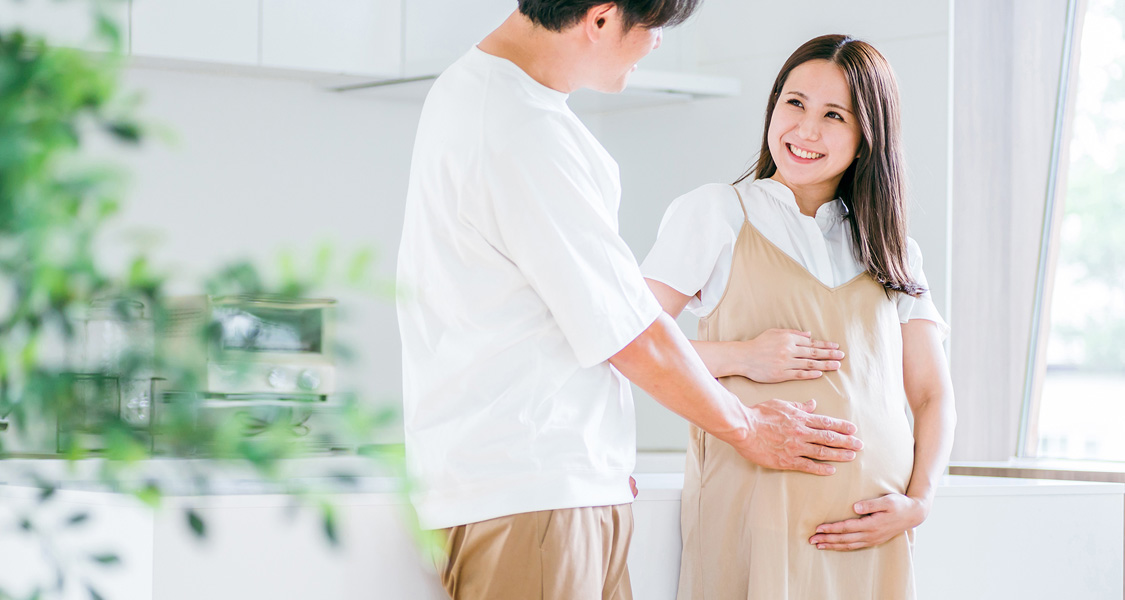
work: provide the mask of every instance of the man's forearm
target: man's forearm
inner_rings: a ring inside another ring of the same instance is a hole
[[[662,312],[655,322],[631,343],[610,359],[611,364],[663,405],[706,431],[728,442],[736,442],[746,438],[750,430],[748,413],[740,402],[716,381],[695,350],[670,316]]]

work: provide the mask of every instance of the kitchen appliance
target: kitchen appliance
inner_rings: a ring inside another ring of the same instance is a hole
[[[248,400],[257,398],[323,401],[336,390],[332,350],[334,343],[334,299],[298,299],[264,296],[185,296],[170,298],[167,303],[168,314],[157,335],[166,360],[183,368],[185,373],[168,375],[170,391],[204,391],[209,398],[243,399]],[[195,383],[190,390],[177,390],[177,382],[183,383],[186,377]]]

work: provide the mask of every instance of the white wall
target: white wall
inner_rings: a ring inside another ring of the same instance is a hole
[[[122,259],[138,237],[151,241],[159,263],[175,266],[180,285],[242,254],[266,260],[287,247],[311,256],[318,241],[329,240],[342,251],[373,244],[382,250],[379,272],[393,275],[410,153],[421,102],[400,102],[323,91],[308,83],[133,67],[127,72],[126,85],[144,92],[144,114],[175,132],[175,144],[150,139],[141,152],[110,151],[108,155],[124,159],[134,173],[128,206],[104,246],[106,258]],[[846,7],[827,0],[799,4],[708,0],[690,23],[667,34],[665,46],[643,62],[641,66],[740,77],[744,92],[740,97],[584,116],[589,126],[620,163],[623,183],[622,234],[641,259],[652,245],[662,213],[673,198],[705,182],[734,180],[752,160],[758,146],[766,93],[781,63],[799,44],[818,34],[846,32],[873,42],[895,66],[902,89],[907,158],[914,194],[912,232],[926,255],[926,270],[940,310],[948,307],[948,141],[949,1],[919,4],[869,0]],[[397,332],[393,307],[387,299],[345,297],[342,331],[360,350],[359,361],[346,372],[351,384],[382,403],[396,404],[401,380]],[[638,440],[642,449],[684,447],[684,422],[638,393]],[[694,335],[694,323],[684,318],[685,330]],[[156,236],[134,236],[137,230],[156,232]]]
[[[308,83],[131,67],[123,84],[145,96],[141,115],[172,136],[169,142],[162,133],[149,138],[138,151],[105,150],[110,158],[124,161],[132,180],[126,206],[101,245],[106,264],[123,264],[136,246],[150,248],[158,265],[174,274],[172,291],[199,294],[198,278],[240,257],[254,258],[269,272],[275,272],[278,253],[289,248],[311,271],[316,247],[327,241],[344,256],[366,246],[379,251],[376,273],[392,279],[402,220],[408,168],[421,103],[398,103],[324,91]],[[401,385],[399,345],[392,298],[360,294],[335,286],[327,292],[341,299],[339,337],[359,352],[355,363],[343,365],[344,386],[357,389],[373,400],[398,406]]]
[[[919,242],[925,259],[925,270],[936,304],[943,315],[949,315],[949,193],[950,1],[915,3],[869,0],[844,4],[829,0],[794,3],[747,2],[738,0],[708,0],[687,27],[698,43],[698,69],[703,73],[738,77],[742,82],[742,96],[602,115],[599,137],[621,165],[623,194],[621,216],[622,234],[641,260],[652,245],[663,212],[675,197],[707,182],[732,182],[752,163],[760,146],[767,94],[781,64],[800,44],[818,35],[841,32],[871,42],[889,59],[898,77],[902,100],[903,130],[911,195],[911,235]],[[679,449],[686,445],[686,424],[638,390],[638,446],[647,449]],[[679,320],[687,333],[694,338],[696,319],[686,315]]]

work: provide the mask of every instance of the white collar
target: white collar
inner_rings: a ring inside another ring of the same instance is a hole
[[[754,181],[753,185],[758,186],[766,195],[797,216],[804,216],[796,202],[795,195],[789,187],[775,179],[765,178]],[[822,232],[826,232],[841,221],[848,215],[849,211],[842,199],[838,197],[818,207],[814,218]]]

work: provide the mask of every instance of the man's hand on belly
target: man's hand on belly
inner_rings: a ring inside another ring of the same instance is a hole
[[[808,541],[823,550],[849,551],[881,544],[921,524],[928,511],[923,501],[900,494],[889,494],[879,498],[858,502],[854,507],[855,512],[863,516],[833,523],[828,523],[818,526],[815,534]]]
[[[814,399],[799,405],[773,399],[746,408],[750,423],[750,433],[745,439],[733,444],[742,456],[764,467],[785,470],[795,470],[817,475],[832,475],[836,468],[818,461],[848,462],[855,459],[856,451],[862,449],[862,442],[853,435],[856,431],[855,425],[846,421],[812,413],[816,407]]]

